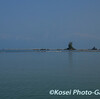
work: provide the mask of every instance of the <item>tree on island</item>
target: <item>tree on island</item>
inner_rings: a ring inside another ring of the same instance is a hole
[[[77,50],[72,46],[72,42],[69,42],[67,50]]]
[[[91,49],[93,50],[97,50],[97,48],[95,46]]]

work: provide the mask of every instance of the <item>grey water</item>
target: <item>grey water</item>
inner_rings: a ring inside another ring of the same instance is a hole
[[[13,52],[15,53],[9,52],[11,53],[0,53],[0,99],[100,99],[100,95],[54,95],[50,95],[50,90],[61,90],[63,91],[79,89],[81,91],[86,91],[84,90],[93,91],[97,89],[99,90],[100,88],[100,52],[19,52]]]

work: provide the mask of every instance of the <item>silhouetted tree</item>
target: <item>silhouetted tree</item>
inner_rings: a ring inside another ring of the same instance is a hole
[[[91,49],[93,50],[97,50],[97,48],[95,46]]]
[[[72,46],[72,42],[69,42],[67,50],[74,50],[76,49]]]

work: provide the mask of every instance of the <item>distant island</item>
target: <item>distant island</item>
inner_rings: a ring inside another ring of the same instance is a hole
[[[0,52],[67,52],[71,51],[76,52],[100,52],[100,49],[97,49],[95,46],[91,49],[77,49],[73,47],[72,42],[69,42],[68,44],[68,48],[60,49],[49,49],[43,48],[37,49],[39,48],[35,49],[0,49]]]

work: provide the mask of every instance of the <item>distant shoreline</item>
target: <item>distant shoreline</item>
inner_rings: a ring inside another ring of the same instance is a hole
[[[83,49],[73,50],[59,49],[0,49],[0,52],[100,52],[100,49],[95,50],[89,49]]]

